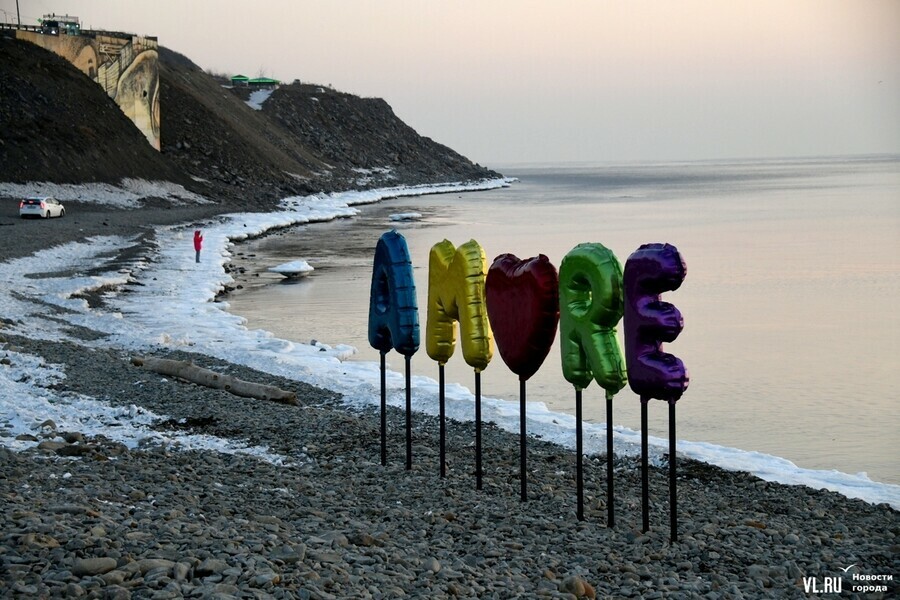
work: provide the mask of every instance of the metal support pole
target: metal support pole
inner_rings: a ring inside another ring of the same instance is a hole
[[[677,492],[676,488],[677,484],[676,471],[676,434],[675,401],[669,401],[669,481],[670,507],[670,534],[671,542],[677,541]]]
[[[520,378],[520,493],[521,501],[527,501],[527,446],[526,423],[526,381]]]
[[[613,395],[607,392],[606,399],[606,418],[607,422],[606,426],[607,440],[607,471],[606,475],[607,483],[607,498],[608,528],[615,528],[614,505],[614,485],[613,468],[614,462],[613,445]]]
[[[380,411],[381,447],[381,465],[385,467],[387,456],[386,427],[386,351],[380,351],[380,384],[381,388]]]
[[[583,449],[582,410],[582,390],[577,388],[575,392],[576,410],[576,475],[577,507],[576,514],[579,521],[584,521],[584,501],[583,478]]]
[[[481,404],[481,373],[477,369],[475,372],[475,434],[476,490],[482,490],[482,427]]]
[[[407,355],[405,358],[405,374],[406,396],[406,470],[412,470],[412,439],[411,416],[411,356]]]
[[[641,460],[642,482],[642,532],[646,533],[650,529],[649,524],[649,481],[648,458],[648,434],[647,415],[649,398],[641,397]]]
[[[446,423],[445,400],[445,371],[444,364],[440,363],[439,366],[439,417],[440,421],[439,426],[440,462],[440,478],[446,478]]]

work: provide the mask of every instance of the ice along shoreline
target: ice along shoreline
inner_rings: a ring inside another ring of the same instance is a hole
[[[212,302],[219,290],[232,279],[224,272],[232,244],[276,228],[355,215],[354,206],[402,196],[482,190],[509,185],[509,180],[493,180],[476,184],[406,187],[285,199],[280,212],[225,214],[204,225],[204,259],[198,266],[183,248],[189,246],[189,226],[158,227],[154,259],[136,263],[128,272],[67,279],[33,278],[25,294],[73,311],[69,323],[104,333],[108,338],[93,344],[138,350],[161,345],[167,348],[189,350],[342,393],[347,404],[357,407],[372,406],[378,399],[378,372],[375,363],[340,362],[354,351],[350,346],[308,345],[277,339],[269,332],[245,329],[242,318],[226,312],[227,305]],[[803,469],[779,457],[682,439],[677,446],[681,454],[728,470],[745,471],[768,481],[822,488],[877,504],[883,502],[900,509],[900,486],[873,482],[866,475]],[[95,237],[87,243],[71,244],[42,253],[42,260],[26,257],[0,265],[0,279],[15,281],[16,277],[45,271],[48,257],[75,270],[135,243],[133,239]],[[542,404],[531,404],[528,416],[528,433],[571,449],[574,443],[574,418],[550,411]],[[485,398],[484,418],[509,431],[518,431],[518,406],[511,402]],[[437,382],[417,375],[413,380],[413,407],[417,412],[436,414]],[[466,388],[454,384],[447,388],[448,417],[461,421],[471,421],[473,397]],[[129,294],[113,294],[105,299],[107,311],[92,310],[81,296],[88,291],[128,285]],[[600,424],[585,425],[585,452],[595,455],[605,451],[605,431]],[[621,427],[616,430],[616,451],[624,456],[635,455],[640,433]],[[403,406],[403,375],[392,372],[388,378],[390,405]],[[47,323],[23,327],[46,339],[67,336],[62,325]],[[10,294],[0,300],[15,314],[24,314],[23,301]],[[666,441],[651,437],[651,446],[657,461],[664,454]]]

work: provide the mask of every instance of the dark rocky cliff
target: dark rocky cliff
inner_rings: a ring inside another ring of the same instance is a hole
[[[393,177],[405,183],[421,183],[484,178],[485,170],[449,148],[420,135],[398,118],[385,100],[377,98],[363,98],[312,85],[293,84],[278,89],[263,106],[263,112],[269,115],[313,152],[331,164],[339,166],[337,176],[347,176],[341,171],[349,168],[369,172],[367,178],[379,181]],[[378,174],[380,169],[390,169],[389,173]]]
[[[99,86],[65,60],[32,44],[0,36],[0,182],[50,181],[57,183],[116,182],[125,177],[156,179],[185,183],[188,178],[149,145],[144,137]]]
[[[289,195],[398,185],[483,179],[500,175],[472,162],[448,148],[416,133],[398,118],[384,100],[362,98],[315,85],[291,84],[274,91],[259,111],[245,104],[247,90],[227,89],[183,55],[160,48],[161,152],[155,152],[102,89],[64,60],[34,45],[0,36],[0,182],[50,181],[59,183],[100,182],[116,183],[126,177],[173,181],[226,205],[265,209],[276,200]]]

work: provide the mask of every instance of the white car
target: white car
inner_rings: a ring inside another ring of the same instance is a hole
[[[42,218],[61,217],[65,215],[65,209],[63,205],[55,199],[46,195],[45,197],[30,197],[21,201],[19,207],[19,213],[21,218],[30,217],[38,217]]]

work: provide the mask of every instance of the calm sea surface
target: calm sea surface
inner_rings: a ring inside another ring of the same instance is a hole
[[[683,359],[692,380],[678,407],[678,439],[702,441],[781,456],[803,467],[867,473],[874,480],[900,484],[900,354],[900,157],[773,161],[507,167],[500,170],[521,180],[505,190],[399,199],[363,208],[360,217],[298,228],[238,246],[235,264],[248,268],[243,289],[230,298],[231,311],[247,318],[249,327],[266,329],[285,339],[352,344],[361,350],[354,360],[378,360],[366,339],[372,256],[381,233],[395,226],[407,239],[414,264],[424,336],[429,249],[445,237],[457,245],[474,238],[484,247],[489,263],[500,253],[511,252],[523,258],[545,253],[557,267],[567,252],[581,242],[600,242],[615,252],[622,264],[641,243],[667,242],[679,247],[689,272],[680,290],[663,295],[683,312],[686,329],[665,349]],[[574,413],[574,389],[562,378],[557,344],[542,368],[528,383],[528,398],[562,412]],[[518,382],[497,353],[482,377],[484,396],[518,399]],[[308,260],[317,270],[306,280],[287,284],[264,269],[298,257]],[[616,396],[614,423],[639,430],[639,399],[627,388]],[[586,420],[605,422],[603,391],[594,385],[584,391]],[[474,388],[474,376],[458,350],[447,366],[447,379]],[[650,405],[650,435],[667,437],[667,405],[658,401]],[[437,378],[437,368],[422,348],[412,361],[414,374]],[[389,220],[390,213],[421,212],[422,221],[396,224]],[[388,355],[393,370],[402,371],[402,360],[394,353]]]

